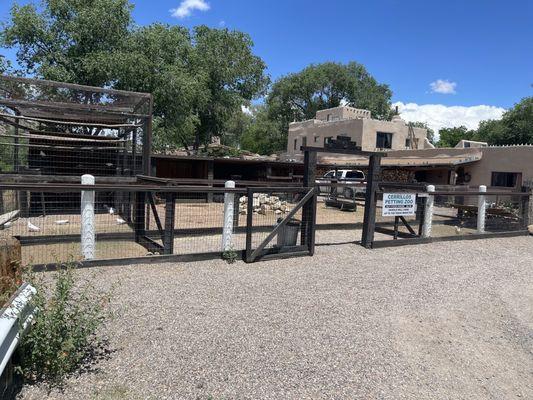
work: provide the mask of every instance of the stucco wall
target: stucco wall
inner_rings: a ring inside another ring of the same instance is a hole
[[[335,138],[340,135],[344,135],[348,136],[366,151],[372,151],[376,150],[376,144],[377,132],[392,133],[392,150],[404,150],[409,133],[409,127],[402,121],[382,121],[364,118],[362,119],[348,119],[331,122],[325,122],[317,119],[296,123],[290,123],[289,128],[287,151],[290,155],[301,154],[299,149],[302,144],[302,138],[307,137],[307,146],[317,146],[322,147],[324,143],[324,138],[329,137]],[[415,139],[419,149],[424,148],[424,140],[427,134],[426,130],[422,128],[414,128]],[[295,139],[297,140],[296,149],[295,148]]]
[[[480,149],[483,155],[481,160],[465,167],[465,172],[470,173],[471,177],[469,185],[473,186],[484,185],[491,186],[492,172],[499,172],[522,173],[522,185],[527,181],[533,181],[533,146],[517,146],[515,147],[489,147]]]

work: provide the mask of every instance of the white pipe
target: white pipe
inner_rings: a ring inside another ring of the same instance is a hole
[[[478,203],[477,226],[477,232],[481,234],[486,232],[485,231],[486,209],[486,195],[482,195],[480,194],[478,197]],[[487,187],[485,185],[481,185],[480,187],[479,185],[479,192],[481,193],[485,193],[487,191]]]
[[[28,284],[23,284],[19,290],[19,294],[14,299],[0,316],[0,376],[3,372],[21,338],[33,320],[34,317],[33,310],[29,308],[30,299],[36,294],[36,289]]]
[[[223,224],[222,247],[222,252],[227,251],[232,249],[233,245],[232,237],[233,231],[234,203],[235,198],[234,193],[226,192],[224,196],[224,220]],[[230,180],[225,182],[225,188],[235,188],[235,182]]]
[[[95,211],[94,213],[95,191],[85,190],[81,192],[81,249],[82,255],[85,260],[91,260],[95,258]],[[95,185],[95,180],[94,176],[86,174],[81,177],[81,181],[82,185]]]
[[[433,214],[434,204],[434,197],[431,193],[435,191],[435,185],[428,185],[427,188],[428,196],[426,200],[424,217],[424,221],[422,233],[422,237],[427,238],[431,237],[432,227]]]

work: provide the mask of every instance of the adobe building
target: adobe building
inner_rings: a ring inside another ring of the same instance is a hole
[[[425,183],[439,185],[463,185],[473,187],[484,186],[515,191],[525,186],[533,188],[533,145],[511,146],[489,146],[484,142],[461,140],[455,148],[436,148],[427,140],[427,130],[422,128],[412,128],[397,115],[392,121],[380,121],[372,119],[369,111],[344,106],[318,111],[314,119],[290,124],[288,137],[287,152],[281,159],[285,161],[300,162],[304,159],[300,146],[323,147],[327,140],[341,136],[347,136],[365,151],[385,150],[388,156],[382,159],[383,179],[388,181]],[[320,165],[366,170],[368,163],[367,158],[325,153],[318,153],[318,161]]]
[[[399,116],[395,116],[392,121],[372,120],[370,111],[344,106],[318,111],[314,119],[301,122],[294,122],[289,125],[287,152],[287,157],[299,160],[301,155],[300,146],[323,147],[327,140],[342,136],[347,136],[365,151],[387,150],[423,149],[433,147],[427,139],[427,130],[423,128],[411,127],[403,120]]]

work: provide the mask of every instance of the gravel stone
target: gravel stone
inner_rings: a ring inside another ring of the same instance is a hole
[[[220,260],[194,263],[178,263],[96,268],[78,272],[86,277],[94,274],[99,286],[105,288],[117,284],[112,306],[118,315],[108,326],[112,356],[97,365],[97,371],[70,378],[64,390],[48,393],[43,386],[26,386],[19,395],[20,399],[312,399],[533,399],[533,237],[525,237],[449,242],[374,250],[367,250],[357,245],[317,246],[316,256],[248,264],[241,262],[230,265]]]

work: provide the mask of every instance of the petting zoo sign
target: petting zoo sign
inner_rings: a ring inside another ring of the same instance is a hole
[[[383,193],[383,199],[382,216],[406,216],[415,215],[416,211],[416,193]]]

